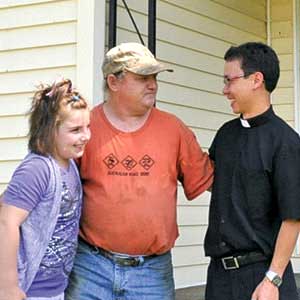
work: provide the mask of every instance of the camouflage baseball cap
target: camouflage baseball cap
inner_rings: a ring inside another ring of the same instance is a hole
[[[114,74],[126,70],[136,74],[143,75],[149,75],[156,74],[160,72],[165,71],[173,72],[173,70],[167,67],[163,64],[157,61],[151,52],[146,47],[141,44],[132,42],[130,43],[123,43],[114,47],[107,52],[105,56],[104,61],[102,65],[102,72],[105,79],[109,74]]]

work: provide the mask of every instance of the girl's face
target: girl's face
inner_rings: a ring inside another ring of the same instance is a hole
[[[88,109],[72,109],[68,114],[64,120],[58,127],[56,131],[55,138],[55,152],[54,157],[62,167],[68,167],[69,163],[69,159],[74,158],[78,158],[82,156],[84,151],[85,146],[90,138],[90,130],[89,126],[90,122],[90,114]]]

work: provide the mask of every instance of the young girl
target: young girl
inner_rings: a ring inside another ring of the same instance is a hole
[[[29,148],[30,152],[24,159],[14,173],[10,183],[2,198],[0,213],[0,300],[19,300],[23,299],[32,300],[62,300],[72,266],[77,244],[77,238],[81,208],[82,193],[79,175],[73,159],[81,156],[90,137],[89,122],[89,112],[87,103],[79,93],[73,89],[71,81],[62,79],[51,86],[43,86],[34,94],[30,115]]]

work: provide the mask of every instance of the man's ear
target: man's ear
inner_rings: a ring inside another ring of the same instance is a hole
[[[260,72],[256,72],[253,74],[254,78],[254,87],[256,88],[261,87],[264,83],[264,75]]]
[[[110,90],[113,91],[117,91],[119,86],[120,80],[113,74],[109,74],[107,77],[107,84]]]

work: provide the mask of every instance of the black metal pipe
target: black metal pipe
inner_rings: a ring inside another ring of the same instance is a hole
[[[108,45],[109,49],[114,48],[112,47],[116,46],[116,41],[117,23],[117,0],[109,0],[109,38]]]
[[[148,46],[149,50],[153,53],[154,57],[156,54],[156,0],[148,0]]]
[[[142,45],[146,45],[145,44],[142,37],[140,32],[131,13],[129,8],[125,0],[122,0],[126,10],[128,14],[135,29],[137,33],[139,38]]]

